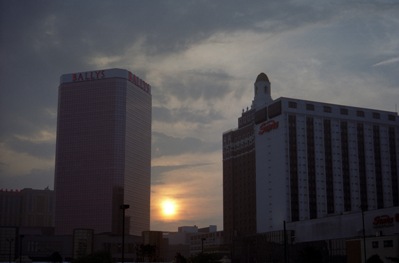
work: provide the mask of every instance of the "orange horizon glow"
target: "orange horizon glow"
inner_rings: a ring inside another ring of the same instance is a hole
[[[176,202],[172,199],[166,199],[162,201],[160,207],[161,205],[161,214],[164,219],[176,219],[177,213],[177,207],[178,209]]]
[[[222,201],[220,198],[220,194],[222,182],[222,176],[214,176],[221,170],[222,166],[221,162],[214,162],[220,157],[221,153],[217,151],[211,154],[187,154],[168,156],[163,156],[153,159],[151,163],[153,167],[170,167],[156,176],[161,179],[160,183],[151,185],[151,229],[166,231],[176,231],[178,227],[187,225],[212,224],[222,225],[220,215],[222,210]],[[173,204],[167,204],[169,200]]]

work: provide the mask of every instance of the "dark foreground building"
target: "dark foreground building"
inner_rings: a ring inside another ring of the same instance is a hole
[[[0,226],[15,227],[54,227],[54,192],[48,188],[42,190],[27,188],[20,190],[16,190],[0,189]]]
[[[140,236],[142,231],[150,230],[150,172],[151,150],[151,112],[152,102],[150,85],[127,70],[119,69],[110,69],[69,74],[61,76],[59,91],[55,175],[56,210],[55,219],[55,231],[57,235],[71,235],[74,229],[93,229],[95,233],[122,233],[122,218],[123,210],[120,205],[127,204],[131,207],[125,210],[125,229],[127,233]]]

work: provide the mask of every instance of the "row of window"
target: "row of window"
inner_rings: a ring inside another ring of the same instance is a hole
[[[382,244],[384,248],[394,247],[393,246],[393,240],[383,240]],[[372,248],[379,248],[380,244],[379,245],[379,241],[372,241]]]
[[[298,218],[297,210],[298,200],[297,193],[298,195],[298,153],[296,137],[296,116],[291,114],[288,118],[289,126],[289,146],[290,166],[292,213],[292,221]],[[313,201],[311,193],[316,193],[315,184],[315,156],[314,133],[314,125],[313,118],[307,116],[306,121],[306,130],[308,134],[306,142],[307,146],[307,167],[309,193],[310,218],[315,218],[317,206]],[[341,122],[340,131],[341,129],[341,154],[342,172],[343,180],[342,184],[344,191],[344,203],[345,211],[350,211],[351,207],[350,176],[350,159],[348,137],[348,127],[347,122]],[[366,169],[364,127],[362,123],[356,125],[357,151],[357,157],[359,173],[359,181],[361,202],[362,206],[367,207],[368,203]],[[381,159],[380,135],[378,126],[373,126],[374,145],[379,144],[374,149],[374,167],[376,171],[377,197],[377,204],[378,208],[384,207],[381,168],[382,170]],[[325,149],[330,157],[332,153],[331,136],[331,122],[325,119],[324,126],[324,135]],[[326,159],[326,166],[329,170],[327,174],[329,181],[332,182],[332,171],[333,167],[331,161]],[[391,171],[392,177],[392,189],[396,189],[398,184],[397,181],[397,175],[395,171]],[[329,212],[333,213],[334,199],[328,200]],[[329,194],[328,197],[332,197],[331,193],[335,190],[331,184],[327,186]],[[394,140],[395,134],[390,127],[390,140]],[[397,201],[395,191],[393,191],[394,201],[394,205]],[[391,152],[394,145],[389,146]],[[395,168],[397,160],[393,160]]]
[[[306,103],[305,108],[309,111],[315,111],[315,105],[310,103]],[[339,111],[341,115],[349,115],[349,109],[347,108],[340,108]],[[328,113],[332,113],[332,107],[330,106],[324,105],[323,108],[323,112]],[[297,102],[291,101],[288,102],[288,107],[291,108],[296,108],[298,107]],[[359,117],[365,117],[365,111],[361,110],[356,110],[356,116]],[[375,119],[381,119],[381,114],[378,112],[372,112],[372,118]],[[390,121],[396,121],[396,116],[393,114],[388,114],[386,118]]]

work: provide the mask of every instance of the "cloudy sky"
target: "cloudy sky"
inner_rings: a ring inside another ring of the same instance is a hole
[[[259,72],[266,72],[271,82],[272,98],[289,97],[392,111],[396,110],[399,97],[399,2],[386,0],[362,1],[281,0],[255,1],[204,0],[144,1],[139,0],[99,1],[40,1],[12,1],[0,0],[0,188],[19,189],[27,187],[39,189],[53,188],[58,86],[60,74],[116,67],[128,69],[151,84],[153,100],[152,169],[152,205],[151,230],[176,230],[177,226],[188,225],[208,226],[215,223],[221,230],[223,226],[222,195],[222,133],[237,126],[237,120],[243,108],[250,106],[253,98],[253,84]],[[176,202],[178,213],[172,218],[163,217],[159,211],[159,204],[164,198]]]

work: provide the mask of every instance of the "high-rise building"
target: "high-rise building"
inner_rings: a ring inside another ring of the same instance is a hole
[[[255,94],[251,108],[243,112],[239,119],[238,128],[223,134],[224,222],[225,237],[229,243],[235,236],[283,230],[283,222],[293,223],[292,227],[302,227],[299,222],[330,217],[331,221],[323,225],[329,225],[330,229],[336,229],[332,220],[339,221],[335,216],[347,214],[361,214],[366,211],[395,208],[399,208],[399,119],[397,113],[385,111],[288,98],[271,99],[270,82],[266,74],[262,73],[256,79],[254,87]],[[346,227],[351,223],[354,230],[359,224],[356,217],[355,221],[348,221]],[[371,218],[366,218],[370,221],[370,233],[372,222]]]
[[[54,192],[48,188],[41,190],[26,188],[19,190],[14,190],[0,189],[0,226],[29,227],[54,227]]]
[[[256,233],[256,184],[255,161],[254,118],[254,110],[252,109],[242,113],[242,115],[238,120],[238,128],[227,132],[223,134],[223,212],[224,234],[226,242],[229,243],[233,237],[238,237],[252,235]]]
[[[226,243],[231,242],[234,237],[240,237],[252,235],[257,233],[256,222],[257,213],[256,206],[256,173],[255,136],[254,132],[255,128],[255,113],[258,108],[272,101],[270,94],[270,84],[267,75],[263,73],[257,77],[255,84],[255,97],[250,109],[243,110],[241,116],[238,120],[238,128],[233,130],[228,131],[223,134],[223,188],[224,234]]]
[[[55,185],[56,201],[55,228],[56,234],[72,234],[74,229],[93,229],[95,233],[122,233],[123,211],[120,206],[127,205],[131,206],[125,211],[125,232],[135,235],[141,235],[142,231],[149,231],[150,216],[151,119],[151,112],[152,102],[150,85],[130,72],[122,69],[108,69],[61,75],[59,90],[55,176]]]

